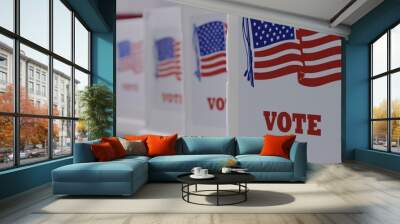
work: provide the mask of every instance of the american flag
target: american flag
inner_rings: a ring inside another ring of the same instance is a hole
[[[203,24],[197,27],[195,25],[194,42],[195,48],[197,55],[197,63],[198,67],[196,72],[196,76],[200,79],[202,77],[214,76],[220,74],[226,73],[226,43],[225,39],[226,27],[225,23],[218,21],[214,21]]]
[[[180,41],[176,41],[173,37],[166,37],[164,38],[158,39],[155,43],[157,51],[157,66],[156,77],[159,78],[173,76],[175,76],[177,80],[181,80],[181,76],[180,55],[180,45],[181,45]]]
[[[139,74],[143,72],[143,46],[142,41],[132,42],[128,40],[123,40],[118,43],[118,54],[117,67],[118,71],[125,71],[132,70],[134,74]]]
[[[293,27],[252,19],[243,18],[243,33],[246,44],[246,51],[248,55],[248,68],[245,75],[254,87],[254,80],[262,80],[271,79],[291,74],[297,74],[298,82],[302,85],[310,87],[314,87],[341,80],[341,41],[340,37],[333,35],[328,35],[303,29],[297,29]]]

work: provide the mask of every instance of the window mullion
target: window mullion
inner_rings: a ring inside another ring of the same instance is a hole
[[[387,76],[387,86],[388,84],[387,91],[387,102],[388,118],[390,118],[392,117],[391,106],[391,75],[390,72]],[[391,70],[390,69],[390,29],[387,33],[387,71]],[[387,125],[388,139],[388,147],[387,151],[390,152],[391,152],[391,147],[392,143],[391,136],[391,128],[392,128],[391,124],[391,120],[388,120]]]
[[[71,86],[72,96],[71,103],[72,101],[71,110],[71,117],[76,118],[75,113],[75,22],[74,20],[75,16],[75,12],[73,10],[71,16],[72,29],[71,36],[72,34],[71,43],[72,48],[71,51],[71,59],[74,66],[71,67],[71,80],[72,78]],[[71,145],[72,155],[74,154],[75,132],[76,121],[72,121],[71,140]]]
[[[14,73],[14,112],[18,114],[20,111],[20,107],[19,103],[20,97],[20,44],[17,38],[14,41],[14,69],[13,67]],[[14,127],[13,131],[14,147],[14,166],[20,166],[20,156],[19,152],[20,146],[19,148],[20,142],[19,143],[20,129],[20,121],[19,117],[14,116]],[[20,0],[14,0],[14,29],[17,35],[19,35],[19,30],[20,20],[19,18]]]
[[[49,60],[48,81],[49,85],[48,88],[48,92],[49,92],[48,96],[49,100],[48,99],[49,108],[48,112],[50,116],[48,120],[48,140],[49,144],[48,145],[49,159],[53,159],[53,124],[52,120],[53,112],[53,81],[53,59],[52,55],[49,55]],[[50,52],[53,52],[53,0],[49,0],[49,48]]]

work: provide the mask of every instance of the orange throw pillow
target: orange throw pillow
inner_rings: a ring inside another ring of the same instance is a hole
[[[265,156],[278,156],[283,157],[287,159],[290,159],[290,151],[291,147],[295,140],[296,136],[296,135],[275,136],[273,135],[265,135],[264,138],[264,142],[263,147],[261,150],[260,155]]]
[[[125,157],[126,155],[126,151],[121,143],[117,137],[103,137],[101,140],[101,142],[109,142],[112,147],[114,151],[117,158]]]
[[[145,142],[147,140],[148,136],[149,135],[125,135],[124,138],[131,141],[137,141],[139,140]]]
[[[107,142],[102,142],[104,143],[94,144],[91,145],[91,149],[97,161],[103,162],[104,161],[109,161],[117,158],[117,155],[116,157],[115,152],[111,144]]]
[[[170,136],[160,136],[152,135],[148,136],[147,140],[146,141],[148,149],[148,156],[155,157],[155,156],[168,155],[175,155],[176,153],[176,146],[177,134]]]

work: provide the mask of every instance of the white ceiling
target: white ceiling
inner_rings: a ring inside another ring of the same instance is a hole
[[[144,10],[154,8],[169,6],[174,5],[176,4],[163,0],[118,0],[117,3],[117,14],[126,14],[139,13],[143,13]]]
[[[248,5],[281,11],[283,12],[295,14],[308,17],[326,20],[330,20],[333,16],[349,3],[352,0],[249,0],[245,1],[241,0],[221,0],[219,1],[233,2],[241,4]]]
[[[182,4],[211,10],[215,10],[220,12],[245,16],[254,16],[254,18],[265,18],[272,22],[283,23],[290,25],[307,28],[312,28],[317,31],[336,34],[346,36],[350,33],[350,26],[382,2],[384,0],[356,0],[360,6],[346,14],[345,18],[340,20],[339,25],[332,26],[329,21],[352,0],[117,0],[117,14],[130,13],[140,13],[147,9]]]

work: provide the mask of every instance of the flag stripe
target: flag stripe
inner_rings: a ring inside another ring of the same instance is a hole
[[[171,66],[160,68],[159,67],[158,71],[161,72],[173,69],[180,69],[180,66],[173,65]]]
[[[297,54],[287,54],[270,60],[257,61],[255,62],[254,63],[255,68],[270,67],[287,62],[294,61],[301,61],[301,55]]]
[[[202,71],[201,76],[206,77],[213,76],[217,75],[221,73],[225,73],[226,72],[226,68],[225,66],[222,68],[220,68],[210,72],[203,72]]]
[[[303,53],[302,56],[303,60],[308,61],[316,60],[321,59],[325,57],[328,57],[334,55],[341,55],[341,48],[339,45],[338,47],[334,47],[319,51],[320,52],[312,53]]]
[[[273,60],[275,58],[280,57],[287,54],[296,54],[301,55],[301,51],[298,49],[285,49],[287,50],[283,50],[272,55],[265,56],[261,57],[258,57],[254,58],[254,61],[260,61]]]
[[[216,70],[220,70],[221,68],[225,68],[226,70],[226,64],[224,64],[210,68],[206,69],[201,69],[201,73],[208,73]]]
[[[271,48],[267,48],[263,50],[255,50],[254,55],[255,57],[259,57],[268,56],[279,52],[290,48],[293,49],[299,49],[298,43],[294,42],[288,42],[281,44]]]
[[[226,60],[223,58],[222,60],[215,62],[211,64],[203,64],[201,65],[201,69],[206,69],[216,67],[222,65],[226,65]]]
[[[330,56],[324,57],[320,59],[312,60],[303,62],[305,63],[305,66],[309,66],[316,65],[324,63],[331,61],[337,60],[341,60],[341,55],[335,54],[336,55],[332,55]]]
[[[310,87],[316,87],[327,84],[333,82],[341,80],[342,75],[340,74],[342,73],[337,73],[333,74],[325,76],[318,78],[307,78],[299,79],[299,81],[302,85]]]
[[[333,68],[329,69],[317,72],[309,73],[304,74],[309,78],[318,78],[324,76],[333,74],[338,73],[339,73],[341,72],[341,68]]]
[[[201,59],[202,62],[210,61],[213,60],[217,58],[224,57],[226,56],[226,53],[224,52],[218,52],[216,53],[211,55],[205,56],[204,55]]]
[[[338,41],[333,41],[313,47],[309,48],[304,48],[303,51],[305,53],[314,53],[318,52],[322,50],[328,49],[334,47],[341,46],[341,40],[336,40]]]
[[[319,72],[325,70],[338,67],[341,67],[341,60],[335,60],[337,61],[332,61],[320,64],[319,65],[305,66],[301,69],[303,71],[301,72],[308,73]]]
[[[302,41],[301,43],[303,48],[308,48],[317,47],[317,46],[331,42],[338,42],[337,37],[331,36],[326,36],[318,39],[307,41]]]
[[[290,61],[285,63],[274,65],[275,66],[265,67],[255,68],[254,70],[255,72],[264,73],[270,72],[284,68],[288,66],[296,65],[297,66],[301,66],[303,65],[301,61]]]
[[[255,72],[254,75],[254,79],[256,80],[260,80],[271,79],[283,76],[284,75],[288,75],[297,72],[300,66],[298,65],[288,65],[290,66],[285,66],[272,72]]]

